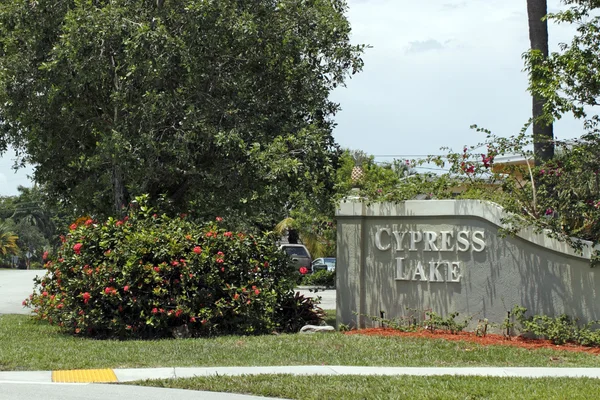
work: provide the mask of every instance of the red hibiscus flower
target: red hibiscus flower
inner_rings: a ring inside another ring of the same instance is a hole
[[[70,225],[70,230],[75,230],[77,228],[77,224],[74,223]]]
[[[197,254],[201,254],[202,250],[201,247],[197,246],[195,246],[193,250],[194,253]]]
[[[93,220],[91,219],[89,219],[85,221],[85,225],[88,226],[92,225],[93,224]]]
[[[125,292],[129,291],[129,286],[127,285],[126,284],[123,288],[123,289]]]
[[[78,255],[80,255],[81,249],[83,245],[80,243],[78,243],[73,246],[73,248],[74,252]]]
[[[300,267],[299,272],[303,275],[307,274],[308,273],[308,269],[305,267]]]
[[[152,314],[156,314],[158,313],[158,309],[156,307],[151,310]]]
[[[82,296],[84,301],[84,305],[85,303],[86,305],[91,297],[90,293],[88,292],[84,292]]]
[[[154,267],[154,271],[158,273],[159,271],[160,273],[160,267],[156,266]]]

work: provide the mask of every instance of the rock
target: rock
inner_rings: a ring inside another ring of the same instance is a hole
[[[310,334],[315,333],[335,332],[335,328],[331,326],[326,325],[324,326],[310,325],[306,325],[301,328],[300,333]]]
[[[172,334],[174,338],[179,339],[189,338],[191,336],[187,324],[185,324],[178,327],[173,328],[172,330]]]

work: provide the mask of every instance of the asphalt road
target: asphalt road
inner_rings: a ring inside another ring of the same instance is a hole
[[[37,276],[43,276],[46,270],[28,270],[6,269],[0,269],[0,314],[29,314],[31,310],[23,307],[22,302],[32,293],[34,285],[33,279]]]

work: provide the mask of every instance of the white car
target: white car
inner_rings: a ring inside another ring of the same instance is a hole
[[[336,265],[336,258],[330,257],[327,257],[323,258],[319,258],[315,259],[312,263],[312,269],[313,273],[319,270],[324,270],[326,267],[327,271],[335,271]]]

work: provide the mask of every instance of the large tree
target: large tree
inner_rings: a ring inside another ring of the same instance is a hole
[[[4,0],[0,5],[0,129],[4,146],[13,144],[24,161],[34,164],[34,178],[51,194],[74,205],[83,213],[108,214],[117,212],[135,195],[148,192],[154,200],[164,195],[175,206],[182,207],[191,203],[200,215],[222,214],[248,218],[281,218],[284,207],[291,207],[297,194],[324,197],[333,189],[333,176],[338,150],[330,132],[338,105],[329,100],[330,91],[362,67],[361,54],[363,48],[349,43],[350,27],[344,15],[347,6],[344,0],[172,0],[164,1],[149,0]]]
[[[546,102],[545,98],[539,93],[532,91],[532,117],[534,148],[534,155],[537,162],[547,161],[553,158],[554,154],[554,145],[553,124],[548,118],[544,118],[544,106]],[[547,0],[527,0],[527,6],[529,30],[529,35],[532,54],[528,60],[532,63],[538,64],[548,57],[548,29],[546,16],[547,12]],[[531,80],[538,79],[539,71],[535,66],[531,70]]]

